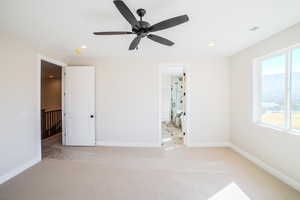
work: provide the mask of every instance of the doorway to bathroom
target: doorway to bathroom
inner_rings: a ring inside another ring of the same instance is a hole
[[[180,66],[175,66],[171,65],[173,66],[161,67],[160,78],[160,124],[161,142],[163,149],[169,150],[184,147],[186,143],[186,135],[187,133],[186,128],[187,114],[186,110],[187,104],[187,83],[186,85],[187,75],[184,67]]]

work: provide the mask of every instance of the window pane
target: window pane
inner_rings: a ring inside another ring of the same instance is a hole
[[[296,49],[294,49],[292,53],[292,70],[291,79],[292,77],[291,84],[292,89],[291,92],[291,120],[292,128],[298,130],[300,130],[300,48]]]
[[[286,114],[285,109],[285,87],[286,55],[281,55],[279,56],[275,56],[271,58],[265,60],[261,62],[261,70],[262,74],[261,78],[261,122],[267,124],[280,127],[285,127],[286,122],[285,118]]]

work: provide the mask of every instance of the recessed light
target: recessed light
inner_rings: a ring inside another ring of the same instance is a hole
[[[255,26],[249,29],[251,31],[255,31],[259,29],[261,27]]]
[[[212,41],[208,43],[208,46],[211,47],[215,46],[215,42],[213,41]]]
[[[86,49],[88,47],[86,45],[82,45],[81,47],[82,49]]]
[[[82,52],[80,49],[77,49],[73,52],[76,52],[74,53],[79,55],[83,53]]]

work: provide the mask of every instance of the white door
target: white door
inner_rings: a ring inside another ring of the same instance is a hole
[[[66,67],[65,70],[65,117],[66,145],[77,146],[95,146],[95,67],[86,67],[88,66],[80,67]]]

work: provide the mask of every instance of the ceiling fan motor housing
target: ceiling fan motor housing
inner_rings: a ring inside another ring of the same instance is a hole
[[[139,34],[140,33],[148,33],[149,31],[150,24],[148,22],[144,21],[138,21],[138,26],[136,26],[132,27],[132,31],[135,33]]]
[[[149,31],[150,24],[147,22],[142,20],[143,16],[145,16],[146,12],[146,10],[141,8],[136,11],[136,12],[140,18],[140,21],[138,21],[138,25],[137,26],[133,26],[132,29],[133,32],[141,36],[141,37],[145,37]]]

